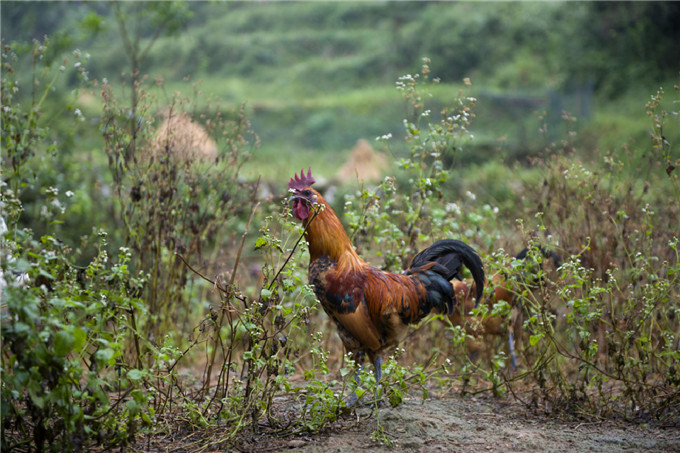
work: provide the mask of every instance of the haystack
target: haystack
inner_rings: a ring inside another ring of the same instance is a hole
[[[168,151],[170,156],[184,160],[216,160],[218,153],[217,143],[211,138],[202,126],[193,121],[187,114],[168,110],[162,114],[164,118],[162,123],[158,128],[152,143],[152,151],[154,156],[159,156]]]
[[[358,180],[364,183],[375,183],[381,181],[384,174],[388,167],[388,160],[384,154],[374,150],[368,141],[364,139],[359,139],[355,145],[349,158],[332,179],[345,183]]]

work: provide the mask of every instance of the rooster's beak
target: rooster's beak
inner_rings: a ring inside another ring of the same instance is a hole
[[[295,193],[290,196],[287,203],[291,203],[297,200],[302,201],[304,201],[311,204],[313,203],[313,195],[309,197],[299,193]]]

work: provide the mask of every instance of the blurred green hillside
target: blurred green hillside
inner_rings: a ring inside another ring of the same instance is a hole
[[[291,172],[310,165],[322,179],[332,178],[349,157],[358,140],[363,139],[387,155],[392,166],[408,153],[403,120],[413,120],[409,104],[395,87],[400,76],[419,73],[425,57],[429,59],[430,77],[440,82],[429,86],[431,97],[423,100],[434,122],[461,92],[477,99],[470,128],[474,138],[456,148],[455,161],[448,161],[454,176],[445,184],[446,196],[454,200],[468,189],[507,212],[516,209],[515,183],[523,180],[535,185],[541,176],[527,164],[554,144],[567,140],[578,155],[601,163],[603,154],[619,149],[627,152],[632,168],[648,157],[650,121],[645,114],[644,101],[661,86],[672,89],[680,70],[680,2],[615,3],[585,2],[490,3],[446,2],[113,2],[2,2],[2,40],[29,55],[33,40],[49,36],[49,48],[41,64],[56,67],[73,54],[84,56],[83,67],[68,66],[41,108],[41,119],[62,151],[34,170],[40,183],[25,192],[24,222],[41,232],[29,200],[38,200],[40,188],[67,183],[75,193],[86,193],[76,209],[83,217],[69,216],[64,227],[73,241],[90,231],[91,225],[107,225],[114,212],[93,209],[108,192],[111,176],[103,149],[101,83],[106,80],[122,100],[129,101],[132,65],[127,46],[137,38],[139,80],[147,94],[151,129],[163,121],[159,113],[182,97],[181,109],[206,126],[222,148],[219,118],[235,118],[242,104],[258,143],[239,174],[253,182],[260,176],[279,194]],[[22,87],[30,88],[33,71],[30,56],[15,64]],[[677,128],[665,129],[669,142],[678,142]],[[77,129],[70,121],[75,113],[83,114]],[[350,187],[357,181],[345,173],[344,180]],[[374,139],[391,134],[387,144]],[[30,96],[32,91],[24,88],[18,96]]]
[[[246,101],[248,114],[262,145],[248,170],[274,177],[281,167],[268,165],[273,156],[288,169],[310,164],[329,172],[343,161],[357,140],[391,134],[401,137],[405,103],[392,87],[400,75],[418,72],[423,56],[431,59],[432,76],[441,79],[432,112],[453,99],[466,76],[474,84],[467,94],[478,98],[477,118],[472,126],[476,138],[463,155],[464,161],[482,163],[500,150],[509,162],[539,153],[546,141],[538,132],[541,112],[546,114],[548,140],[556,140],[566,132],[561,120],[563,110],[578,118],[578,126],[589,148],[618,146],[628,138],[644,139],[647,125],[642,122],[641,98],[677,76],[680,65],[680,4],[673,2],[618,3],[582,2],[494,3],[375,2],[192,2],[185,5],[187,20],[173,36],[161,35],[141,64],[141,73],[164,80],[166,101],[176,89],[189,94],[193,91],[186,78],[199,83],[204,103],[212,95],[226,112]],[[130,70],[112,3],[82,3],[2,2],[2,38],[4,42],[51,36],[56,54],[78,48],[92,55],[87,65],[90,78],[121,84],[121,74]],[[131,24],[144,15],[144,4],[119,4]],[[142,41],[152,39],[154,27],[141,28]],[[98,103],[93,103],[89,115],[96,118]],[[172,4],[160,3],[155,7],[169,10]],[[604,123],[607,127],[607,137],[599,134]]]

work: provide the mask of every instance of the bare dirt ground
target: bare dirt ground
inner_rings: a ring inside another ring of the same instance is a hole
[[[332,427],[321,434],[282,438],[271,438],[266,435],[251,437],[235,447],[236,451],[268,452],[289,451],[313,453],[348,453],[363,450],[374,452],[406,451],[411,452],[572,452],[680,452],[680,427],[611,421],[567,421],[528,414],[520,405],[491,398],[474,399],[455,396],[441,399],[430,399],[410,398],[397,408],[383,407],[379,413],[381,424],[393,445],[380,444],[370,438],[376,427],[376,419],[369,408],[360,408],[345,418],[342,427]]]

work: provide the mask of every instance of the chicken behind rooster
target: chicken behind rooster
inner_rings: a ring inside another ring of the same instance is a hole
[[[293,215],[302,222],[309,246],[310,260],[308,276],[316,295],[328,316],[334,321],[346,350],[351,353],[359,365],[367,355],[375,367],[376,380],[380,381],[382,356],[386,349],[396,346],[407,332],[408,325],[416,323],[431,313],[452,314],[456,303],[456,296],[450,281],[454,278],[460,279],[463,265],[471,271],[475,285],[477,303],[482,297],[485,276],[481,260],[473,248],[461,241],[448,239],[438,241],[415,256],[403,275],[380,270],[371,266],[356,253],[336,214],[319,193],[310,186],[315,182],[310,169],[307,174],[296,175],[289,181],[289,189],[292,193]]]

